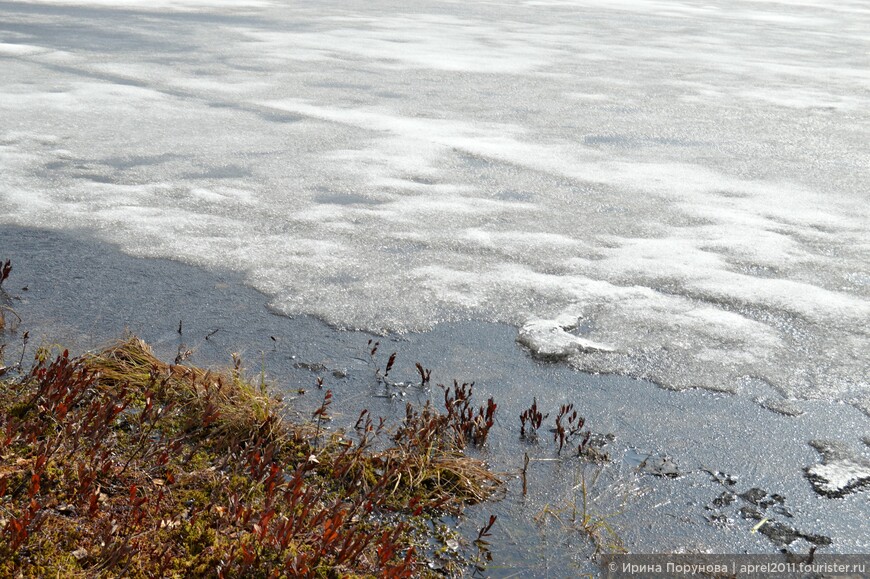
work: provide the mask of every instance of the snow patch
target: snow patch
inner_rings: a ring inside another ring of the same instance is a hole
[[[810,443],[822,456],[822,463],[813,465],[806,469],[806,474],[817,493],[830,498],[839,498],[854,492],[870,487],[870,461],[859,455],[842,442],[817,440]]]
[[[554,320],[536,319],[528,322],[521,327],[518,333],[517,341],[530,349],[535,356],[548,359],[564,359],[570,356],[582,353],[603,352],[615,352],[613,347],[582,338],[567,332],[572,327],[564,325],[562,320]]]

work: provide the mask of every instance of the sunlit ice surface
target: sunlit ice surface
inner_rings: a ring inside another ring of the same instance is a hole
[[[27,226],[82,230],[117,244],[127,253],[243,272],[281,314],[313,314],[339,327],[401,332],[426,329],[442,321],[470,318],[514,324],[529,347],[588,371],[621,373],[646,378],[673,389],[696,388],[849,401],[870,412],[867,353],[870,349],[870,145],[870,7],[866,2],[559,0],[497,2],[298,2],[261,0],[0,1],[0,222]]]

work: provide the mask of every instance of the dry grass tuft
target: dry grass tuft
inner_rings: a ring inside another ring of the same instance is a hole
[[[210,436],[220,435],[238,439],[246,439],[267,424],[273,429],[285,425],[274,420],[275,413],[279,406],[278,402],[242,378],[238,365],[229,371],[213,372],[196,367],[165,363],[155,357],[150,347],[139,338],[132,336],[98,353],[83,356],[84,367],[99,374],[101,384],[108,388],[128,387],[140,393],[152,391],[160,403],[177,405],[181,414],[200,422],[205,420],[211,428]],[[275,438],[288,433],[275,431],[270,435]]]

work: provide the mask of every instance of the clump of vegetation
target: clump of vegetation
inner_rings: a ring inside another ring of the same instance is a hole
[[[578,447],[578,455],[583,455],[583,449],[587,446],[591,436],[591,431],[582,431],[586,420],[581,416],[579,416],[572,403],[560,405],[559,413],[556,418],[556,425],[554,431],[554,441],[559,443],[558,453],[562,453],[563,445],[579,435],[581,441]],[[566,423],[562,424],[564,418]]]
[[[531,406],[520,414],[521,427],[520,434],[520,438],[526,438],[530,440],[537,440],[537,430],[541,427],[543,420],[547,418],[550,414],[544,414],[538,409],[536,397],[534,398]]]
[[[531,461],[563,461],[562,450],[568,445],[577,444],[575,456],[581,460],[582,469],[579,473],[579,482],[572,488],[570,497],[561,504],[547,505],[533,518],[540,526],[556,521],[564,530],[576,532],[587,539],[594,547],[594,556],[604,553],[617,553],[626,552],[619,536],[610,521],[623,514],[623,510],[634,490],[627,492],[622,498],[620,508],[613,512],[599,513],[595,507],[596,500],[589,493],[603,471],[603,464],[611,460],[604,447],[615,438],[612,434],[597,435],[585,428],[586,422],[571,403],[560,405],[551,431],[558,458],[530,458],[529,453],[524,453],[523,465],[519,472],[522,484],[522,496],[528,495],[528,470]],[[520,413],[520,439],[533,443],[538,443],[538,431],[549,416],[541,411],[534,397],[531,405]],[[591,483],[587,485],[586,468],[593,465],[597,468]]]
[[[0,265],[0,288],[2,285],[8,278],[12,270],[11,260],[8,259]]]
[[[580,416],[572,403],[560,405],[552,430],[554,443],[558,443],[557,454],[561,455],[562,451],[566,444],[570,444],[575,440],[579,441],[577,446],[576,455],[581,458],[595,462],[609,462],[609,455],[601,448],[613,439],[613,435],[595,435],[589,430],[583,430],[586,422],[584,418]],[[549,414],[543,414],[538,407],[536,398],[533,398],[532,404],[520,414],[520,438],[530,442],[538,442],[538,431]],[[525,472],[525,466],[522,472],[523,476]]]
[[[21,322],[20,316],[10,307],[4,304],[0,303],[0,330],[7,329],[7,314],[11,314],[17,322],[12,328],[16,328]],[[2,289],[3,284],[8,278],[12,270],[12,266],[11,261],[7,259],[5,262],[0,262],[0,299],[5,295],[5,290]],[[0,376],[3,373],[2,358],[3,345],[0,345]]]
[[[460,511],[463,505],[487,500],[502,488],[502,482],[482,462],[461,453],[465,444],[483,444],[494,419],[495,402],[475,410],[471,403],[471,386],[464,385],[445,390],[445,415],[428,404],[418,411],[408,405],[405,421],[387,444],[382,439],[387,429],[364,410],[351,433],[329,433],[320,428],[332,396],[328,391],[311,424],[294,424],[282,417],[280,403],[244,379],[238,360],[229,371],[215,372],[159,361],[143,341],[132,337],[98,353],[74,358],[65,351],[54,357],[41,350],[32,369],[0,384],[0,576],[258,577],[421,576],[431,573],[418,546],[427,544],[428,514]]]

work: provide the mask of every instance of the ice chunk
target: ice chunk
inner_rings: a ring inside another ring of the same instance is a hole
[[[815,440],[810,443],[822,456],[822,463],[813,465],[806,469],[806,476],[813,486],[817,493],[830,498],[839,498],[851,493],[870,487],[870,461],[859,455],[842,442],[834,441]]]
[[[565,327],[558,322],[565,320],[554,320],[536,319],[528,322],[521,327],[518,333],[517,341],[530,349],[535,356],[550,359],[563,359],[575,354],[597,352],[615,352],[613,347],[579,337],[566,331],[570,326]]]

